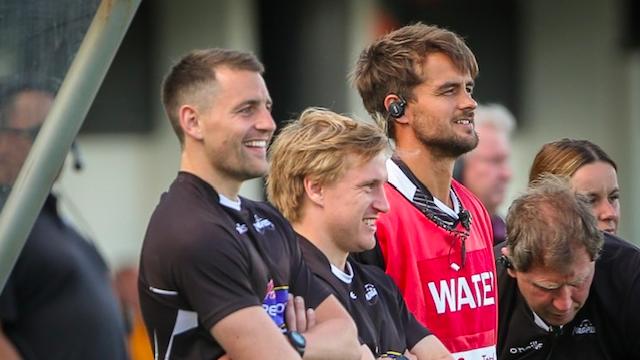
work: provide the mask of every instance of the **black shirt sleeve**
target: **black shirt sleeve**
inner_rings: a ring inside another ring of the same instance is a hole
[[[597,261],[607,265],[606,272],[609,277],[603,282],[610,286],[615,286],[614,290],[610,290],[608,294],[603,290],[602,300],[611,310],[614,315],[618,312],[614,309],[621,309],[620,316],[621,321],[618,325],[625,340],[626,348],[625,356],[629,358],[640,359],[640,329],[637,325],[640,321],[640,312],[638,307],[640,303],[640,249],[624,240],[605,234],[605,243],[602,258]],[[596,268],[596,277],[600,275],[597,270],[606,269],[604,265],[601,269]],[[610,318],[610,322],[616,321]],[[601,289],[610,289],[602,287]]]
[[[637,340],[640,338],[640,328],[636,325],[640,323],[640,312],[638,307],[640,303],[640,271],[636,268],[634,279],[632,281],[627,300],[626,312],[627,325],[625,328],[628,330],[626,335],[631,348],[629,350],[629,358],[640,359],[640,341]]]
[[[16,295],[16,290],[14,284],[15,269],[9,277],[4,287],[0,296],[0,323],[5,323],[8,321],[13,321],[17,319],[18,315],[18,311]]]
[[[389,286],[393,291],[395,297],[398,310],[398,315],[405,331],[406,337],[406,346],[409,351],[420,341],[427,336],[432,334],[431,331],[418,322],[417,320],[407,307],[401,292],[392,280],[392,279],[385,275],[389,283]]]
[[[193,232],[190,240],[183,242],[172,266],[172,270],[179,288],[191,307],[198,313],[201,322],[207,330],[225,317],[236,311],[249,306],[261,306],[261,300],[256,295],[251,282],[251,273],[250,254],[240,241],[236,241],[235,237],[224,227],[212,225]]]

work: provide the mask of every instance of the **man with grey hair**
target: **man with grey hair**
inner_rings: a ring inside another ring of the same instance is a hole
[[[494,244],[505,240],[505,226],[503,218],[498,214],[498,209],[505,199],[508,185],[512,177],[512,170],[509,163],[509,159],[511,152],[510,137],[515,127],[515,119],[511,112],[505,107],[499,104],[478,105],[475,111],[475,125],[479,139],[478,146],[473,150],[457,159],[454,169],[454,178],[462,183],[478,197],[486,208],[490,215],[493,228]]]
[[[509,209],[507,217],[507,241],[495,248],[503,254],[499,259],[498,275],[499,313],[498,358],[506,360],[524,359],[640,359],[640,346],[637,341],[640,332],[637,325],[640,320],[637,309],[640,298],[640,259],[638,249],[622,240],[599,231],[587,199],[572,190],[566,179],[550,175],[546,175],[531,185],[527,192],[516,199]]]

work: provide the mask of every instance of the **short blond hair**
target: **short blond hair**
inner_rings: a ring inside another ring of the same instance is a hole
[[[303,180],[309,177],[323,184],[329,184],[339,179],[352,164],[346,161],[348,155],[356,155],[359,161],[365,162],[384,152],[390,152],[388,139],[380,126],[370,123],[353,119],[322,108],[308,108],[298,118],[284,127],[268,151],[271,164],[267,182],[267,194],[269,199],[283,214],[291,222],[295,223],[302,218],[302,201],[305,193]]]

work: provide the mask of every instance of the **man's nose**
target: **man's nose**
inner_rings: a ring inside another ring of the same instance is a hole
[[[276,124],[272,116],[271,112],[266,109],[264,109],[259,117],[259,118],[255,125],[256,129],[273,132],[276,128]]]
[[[562,286],[564,287],[560,288],[558,293],[553,300],[553,304],[554,308],[561,312],[565,312],[570,310],[573,302],[570,289],[566,286]]]
[[[459,105],[461,109],[465,109],[472,110],[476,109],[478,105],[476,100],[473,98],[472,93],[464,91],[465,92],[461,92],[461,96],[460,103]]]
[[[385,190],[381,189],[378,194],[374,202],[374,206],[377,211],[384,213],[388,212],[390,208],[390,206],[384,191]]]

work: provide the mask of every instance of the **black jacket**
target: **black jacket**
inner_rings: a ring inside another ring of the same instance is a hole
[[[509,276],[503,264],[498,264],[499,309],[498,358],[502,360],[533,359],[640,359],[640,249],[626,241],[605,233],[604,246],[600,257],[596,262],[596,270],[588,299],[572,321],[555,332],[546,331],[533,322],[533,314],[518,290],[516,280]],[[496,258],[499,258],[500,248],[506,245],[502,243],[495,246]]]

